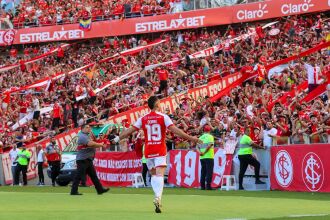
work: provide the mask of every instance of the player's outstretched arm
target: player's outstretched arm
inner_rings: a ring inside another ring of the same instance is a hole
[[[191,136],[187,134],[182,130],[178,128],[174,125],[173,125],[168,128],[171,132],[180,137],[193,142],[202,144],[203,142],[199,139],[196,137]]]
[[[119,136],[119,140],[117,141],[122,140],[128,137],[133,133],[138,130],[135,129],[137,128],[131,127],[127,129],[122,131]]]

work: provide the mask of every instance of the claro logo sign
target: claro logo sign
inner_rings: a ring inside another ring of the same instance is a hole
[[[136,23],[135,28],[136,33],[143,32],[158,31],[173,30],[183,28],[185,28],[200,27],[204,25],[204,22],[205,16],[196,16],[192,17],[182,18],[182,17],[181,13],[178,19],[164,20],[155,21],[139,23]]]
[[[304,0],[302,4],[283,4],[281,8],[281,12],[285,15],[293,13],[297,13],[308,12],[310,8],[314,6],[314,3],[313,5],[312,0]]]
[[[259,18],[263,18],[265,14],[269,13],[268,12],[267,8],[267,4],[259,4],[258,9],[254,10],[239,10],[237,13],[237,19],[240,20],[247,20]]]

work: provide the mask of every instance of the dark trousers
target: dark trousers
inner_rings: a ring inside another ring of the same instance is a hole
[[[252,155],[248,154],[249,155],[238,155],[238,158],[240,162],[239,182],[239,186],[242,187],[243,187],[243,178],[247,168],[249,164],[253,166],[255,171],[255,176],[256,180],[259,180],[260,166],[259,160],[258,162]]]
[[[147,185],[147,181],[146,180],[148,179],[146,179],[148,171],[148,168],[146,163],[141,163],[143,164],[142,175],[145,185]]]
[[[87,159],[85,160],[77,160],[77,172],[74,178],[71,190],[71,194],[79,193],[78,192],[78,187],[81,180],[86,174],[90,177],[94,185],[96,190],[98,193],[102,193],[103,191],[103,187],[100,182],[98,178],[94,167],[93,162],[91,159]]]
[[[78,127],[78,120],[79,108],[75,108],[73,109],[72,110],[72,119],[74,123],[74,126],[75,128]]]
[[[19,183],[19,177],[21,172],[22,172],[23,180],[23,184],[26,185],[27,185],[27,171],[28,165],[23,165],[17,164],[17,166],[15,172],[14,185],[18,185]]]
[[[317,84],[308,84],[308,91],[309,93],[316,89],[319,85]]]
[[[52,184],[56,184],[55,183],[57,177],[60,173],[60,171],[61,161],[49,161],[49,165],[51,166],[51,174]]]
[[[38,171],[39,183],[44,183],[44,179],[43,166],[43,162],[39,162],[37,163]]]
[[[200,183],[201,189],[205,189],[205,182],[206,184],[206,188],[210,189],[211,187],[212,178],[213,172],[214,163],[214,159],[202,159],[200,160],[201,164],[201,172]]]

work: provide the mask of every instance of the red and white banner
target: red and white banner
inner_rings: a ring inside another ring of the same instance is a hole
[[[5,184],[11,184],[13,183],[12,168],[12,162],[9,155],[9,152],[7,153],[2,154],[2,160],[3,172],[5,180]],[[27,179],[32,179],[36,177],[37,175],[37,171],[36,166],[37,162],[36,147],[32,147],[28,149],[32,154],[31,155],[29,166],[28,165]]]
[[[222,44],[217,45],[201,50],[189,55],[190,60],[191,59],[202,58],[210,56],[216,53],[224,48],[225,44],[226,43],[222,43]],[[178,62],[180,62],[184,59],[174,59],[176,60],[166,61],[166,62],[149,65],[144,68],[144,70],[151,70],[159,66],[171,65],[172,64]],[[229,41],[230,44],[234,44],[236,42],[234,41],[239,41],[244,40],[256,34],[256,31],[254,30],[250,30],[252,31],[247,34],[243,34]],[[278,23],[277,21],[275,22],[268,23],[261,28],[264,29]]]
[[[141,159],[136,156],[135,152],[97,152],[94,161],[94,165],[98,176],[103,186],[117,186],[124,187],[132,185],[133,175],[135,173],[142,173],[142,163]],[[88,185],[91,185],[92,183],[90,179],[88,179]]]
[[[50,51],[35,57],[29,60],[24,61],[24,64],[28,64],[36,62],[48,56],[49,56],[58,51],[59,48],[57,48],[50,50]],[[19,67],[21,65],[18,63],[14,64],[13,64],[5,66],[0,68],[0,73],[6,71]],[[66,44],[59,46],[63,49],[71,45],[69,44]]]
[[[329,46],[330,46],[330,40],[329,42],[321,43],[318,45],[310,49],[304,51],[299,54],[283,59],[267,65],[265,67],[268,72],[270,69],[275,67],[289,62],[314,53],[320,50]],[[230,92],[231,89],[242,84],[244,81],[248,80],[257,76],[257,72],[255,72],[249,75],[247,74],[242,77],[237,81],[234,82],[234,84],[227,88],[223,90],[214,96],[210,98],[210,101],[213,102],[217,101],[219,99]],[[305,87],[307,85],[303,83],[299,86],[299,89],[304,89],[304,85]],[[269,104],[268,108],[272,108],[272,106],[276,103],[274,102]],[[325,90],[322,86],[323,89],[319,89],[321,90]],[[286,96],[290,94],[288,93],[287,92]]]
[[[95,65],[96,63],[94,62],[78,68],[67,73],[58,73],[51,77],[47,77],[39,80],[29,85],[20,87],[13,87],[9,89],[8,89],[3,93],[12,93],[27,90],[45,86],[51,81],[54,81],[59,79],[67,75],[68,76],[79,72],[87,69]],[[136,48],[125,50],[121,52],[111,56],[103,59],[99,61],[99,63],[103,63],[120,56],[120,55],[125,56],[127,56],[131,54],[137,53],[141,51],[160,44],[166,42],[166,40],[155,40],[155,41],[147,45],[138,47]]]
[[[330,192],[330,144],[315,144],[311,145],[295,145],[279,147],[271,147],[271,188],[275,190],[294,191],[317,192]]]
[[[286,16],[329,10],[329,6],[327,0],[268,0],[268,1],[245,4],[241,4],[225,7],[190,11],[173,14],[118,20],[104,21],[94,22],[91,31],[85,32],[79,29],[78,24],[73,24],[33,28],[19,29],[14,37],[14,44],[21,44],[41,42],[79,40],[79,39],[98,38],[106,36],[110,36],[131,35],[144,33],[159,32],[197,28],[235,23],[248,22]],[[0,30],[0,36],[2,34]]]
[[[200,173],[201,167],[199,159],[199,155],[196,151],[180,150],[173,150],[169,152],[170,156],[170,168],[168,178],[168,182],[175,185],[182,187],[189,188],[195,188],[200,187]],[[230,175],[232,163],[232,155],[225,154],[225,150],[220,148],[216,148],[215,150],[213,174],[211,186],[216,188],[220,186],[223,175]]]
[[[199,97],[203,97],[207,96],[212,97],[219,93],[222,90],[229,87],[232,88],[238,80],[242,77],[240,73],[236,73],[225,77],[219,80],[212,81],[207,84],[191,89],[189,89],[187,93],[183,93],[178,95],[179,100],[187,94],[189,96],[191,95],[196,101]],[[134,123],[138,118],[144,115],[150,111],[146,104],[145,105],[115,115],[109,118],[108,121],[110,123],[121,124],[122,121],[127,119],[130,124]],[[164,113],[166,108],[169,108],[172,113],[178,106],[174,96],[165,98],[160,101],[161,108]]]

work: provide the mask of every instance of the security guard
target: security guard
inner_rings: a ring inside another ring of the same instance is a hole
[[[200,155],[201,169],[201,176],[200,181],[201,189],[204,190],[212,190],[211,185],[214,163],[214,137],[210,134],[211,128],[209,125],[205,125],[204,128],[204,133],[199,139],[204,142],[203,143],[202,147],[198,148],[197,149]],[[205,186],[205,182],[206,184],[206,189]]]
[[[19,183],[19,177],[21,172],[22,172],[23,180],[23,184],[26,185],[27,185],[27,173],[29,161],[31,156],[31,152],[24,147],[22,147],[19,151],[18,150],[16,162],[17,160],[17,167],[15,172],[14,185],[18,185]]]
[[[240,190],[244,190],[243,185],[243,178],[247,168],[249,164],[253,166],[255,171],[256,184],[265,184],[265,182],[261,181],[259,178],[260,169],[260,165],[259,161],[255,159],[252,155],[252,147],[263,149],[265,149],[265,148],[259,145],[255,144],[252,140],[249,135],[250,135],[251,129],[250,128],[246,128],[244,134],[241,138],[239,142],[239,145],[238,158],[240,162],[239,183],[239,188]]]
[[[91,128],[90,126],[85,124],[81,126],[81,131],[78,135],[78,139],[77,143],[78,145],[77,149],[78,151],[76,158],[77,170],[76,175],[74,178],[71,190],[71,195],[83,195],[78,192],[78,186],[82,178],[87,174],[89,176],[95,187],[97,192],[99,195],[109,191],[109,188],[103,188],[98,178],[94,167],[93,162],[95,156],[96,148],[100,148],[106,145],[103,143],[97,143],[90,138]]]

